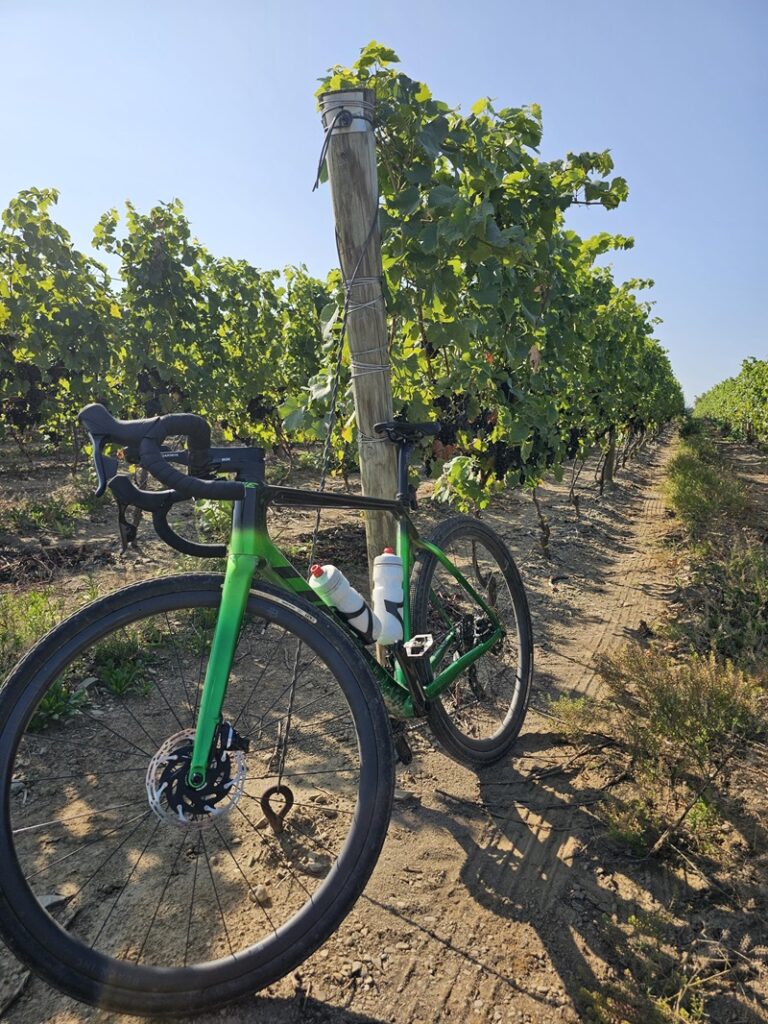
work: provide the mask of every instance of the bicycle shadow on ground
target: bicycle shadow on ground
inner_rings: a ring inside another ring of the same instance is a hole
[[[194,1024],[211,1024],[214,1020],[219,1024],[387,1024],[387,1018],[356,1012],[346,1008],[332,1005],[299,993],[291,998],[276,998],[257,995],[238,1002],[222,1010],[193,1017]]]
[[[177,1021],[187,1021],[196,1024],[295,1024],[388,1024],[389,1018],[362,1013],[316,999],[298,989],[293,997],[271,997],[255,993],[217,1010],[184,1017],[172,1017]],[[106,1012],[80,1004],[63,995],[56,997],[47,1001],[49,1022],[72,1024],[166,1024],[168,1017],[139,1018]],[[32,1024],[33,1020],[24,1010],[24,995],[17,1004],[10,1004],[0,1017],[2,1021],[23,1020],[25,1024]],[[45,983],[33,978],[29,987],[36,989]]]
[[[526,938],[533,931],[568,1000],[581,1015],[590,1009],[590,994],[614,990],[633,999],[632,984],[622,986],[622,981],[653,977],[662,996],[666,987],[686,984],[679,962],[683,951],[712,933],[723,939],[717,954],[726,957],[763,948],[768,938],[764,922],[765,888],[756,874],[741,883],[737,891],[726,891],[693,872],[679,872],[672,862],[635,859],[606,840],[606,828],[592,810],[605,796],[603,783],[586,784],[576,768],[530,771],[520,768],[526,755],[563,750],[545,731],[523,735],[513,760],[478,775],[479,800],[474,802],[440,789],[433,790],[437,805],[414,810],[412,824],[449,833],[465,853],[458,875],[468,896],[505,925],[495,931],[497,943],[528,945]],[[378,905],[454,954],[503,983],[511,997],[522,994],[539,1005],[539,1014],[555,1014],[551,993],[542,995],[529,976],[504,972],[436,925],[427,927],[418,919],[387,903]],[[738,992],[710,989],[712,1019],[724,1024],[755,1024],[766,1019],[759,1000],[763,998],[758,965],[737,980]],[[647,922],[649,928],[668,927],[667,912],[679,920],[672,952],[631,939],[629,921]],[[720,807],[734,828],[768,850],[768,837],[759,819],[729,806],[726,793]],[[627,1007],[627,1021],[641,1024],[647,1003]],[[702,862],[706,874],[717,872],[715,859]],[[714,976],[722,966],[708,971]]]

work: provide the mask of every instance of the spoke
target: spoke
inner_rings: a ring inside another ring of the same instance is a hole
[[[128,826],[139,817],[139,826],[152,812],[148,810],[141,815],[130,819],[129,820],[111,829],[103,835],[95,839],[87,841],[71,852],[30,874],[25,876],[27,881],[41,874],[81,853],[84,850],[103,841],[113,834]]]
[[[76,898],[91,882],[108,862],[137,831],[149,816],[151,812],[147,811],[140,819],[134,829],[126,836],[121,841],[115,849],[97,867],[87,879],[78,888],[71,898],[72,899]]]
[[[325,726],[330,725],[344,718],[349,719],[349,727],[351,728],[355,725],[351,719],[351,713],[348,709],[324,721],[314,720],[311,724],[323,727],[323,729],[330,737],[335,734],[330,730],[326,730]],[[271,741],[267,746],[250,748],[249,753],[253,755],[274,751],[275,742]],[[312,705],[308,704],[297,710],[294,710],[294,716]],[[281,718],[272,720],[270,725],[281,722],[285,719],[286,715]],[[296,731],[301,734],[306,734],[302,726],[297,726]]]
[[[48,821],[26,826],[12,830],[12,835],[17,835],[33,831],[45,827],[55,825],[59,825],[80,819],[87,818],[136,805],[137,801],[130,802],[114,805],[107,807],[84,812],[58,819]]]
[[[294,778],[308,776],[333,774],[333,775],[351,772],[359,772],[359,765],[349,767],[317,770],[309,770],[301,772],[285,772],[283,778]],[[249,775],[244,776],[244,781],[264,781],[276,777],[276,773],[257,776]]]
[[[158,820],[155,825],[140,854],[130,871],[126,879],[116,897],[108,913],[91,944],[91,949],[94,948],[124,892],[128,885],[151,842],[160,826],[161,822]]]
[[[221,833],[217,825],[214,823],[215,829],[219,838],[229,854],[232,860],[245,882],[253,898],[253,902],[259,906],[274,934],[276,934],[276,928],[266,909],[260,901],[256,898],[256,894],[249,881],[223,835]]]
[[[202,687],[204,679],[205,667],[205,659],[206,649],[204,645],[201,645],[198,667],[198,675],[196,688],[192,726],[194,728],[196,724]],[[211,644],[209,641],[207,650],[210,650]]]
[[[172,645],[182,685],[187,702],[188,707],[192,705],[187,686],[179,653],[174,638],[167,610],[164,615]],[[183,726],[173,711],[172,711],[181,730],[183,730]]]
[[[201,830],[202,845],[215,898],[220,914],[231,956],[235,956],[228,930],[215,881],[203,833]]]
[[[81,709],[80,713],[95,725],[99,726],[120,740],[129,744],[129,746],[145,757],[150,759],[153,755],[149,753],[137,744],[117,732],[100,719],[87,714],[87,712]],[[137,720],[125,703],[123,706],[131,715],[150,740],[153,745],[157,744],[155,740]]]
[[[188,961],[188,956],[192,923],[196,892],[198,868],[202,839],[202,832],[199,832],[197,846],[195,853],[195,859],[193,880],[192,893],[189,908],[189,913],[187,925],[186,941],[184,953],[184,965],[186,968]]]
[[[339,813],[346,814],[351,817],[355,816],[356,811],[351,811],[336,805],[328,804],[317,804],[310,802],[306,802],[294,801],[292,806],[297,807],[309,807],[317,811],[319,816],[324,809],[333,810]],[[253,796],[245,791],[243,791],[243,796],[255,802],[260,803],[260,798]]]
[[[174,709],[168,700],[160,684],[155,679],[153,686],[159,694],[179,727],[183,732],[184,727]],[[175,641],[171,633],[170,638],[181,676],[182,682],[186,694],[186,687],[184,683],[183,672],[181,668],[178,652]],[[165,615],[167,621],[167,613]],[[187,697],[188,703],[190,699]]]
[[[237,809],[247,822],[258,834],[263,836],[273,850],[275,849],[274,838],[268,831],[260,827],[251,820],[238,803]],[[311,901],[314,896],[304,884],[285,857],[281,847],[279,851],[282,856],[282,862],[300,887],[302,888]]]
[[[295,822],[291,822],[291,827],[304,837],[314,846],[328,855],[333,863],[338,859],[338,855],[332,851],[322,843],[317,840],[316,836],[306,832]]]
[[[354,817],[357,810],[349,810],[335,804],[317,804],[310,801],[306,802],[294,801],[293,807],[308,807],[313,809],[318,812],[318,816],[322,816],[324,810],[331,810],[337,813],[348,815],[350,817]]]
[[[146,758],[151,756],[126,737],[120,736],[117,732],[112,732],[116,737],[129,744],[133,748],[129,750],[111,748],[111,753],[119,758],[140,756]],[[84,742],[83,738],[76,739],[63,736],[55,735],[54,739],[57,751],[60,747],[73,747],[78,753],[83,754]],[[28,748],[27,756],[37,757],[42,756],[34,747],[29,733],[26,733],[23,738]],[[87,715],[81,708],[80,713],[96,724],[104,725],[99,720]],[[78,773],[78,777],[84,773]]]
[[[136,958],[136,963],[139,964],[156,919],[160,907],[165,897],[166,892],[173,876],[182,850],[185,844],[187,837],[182,832],[182,838],[177,851],[153,914],[147,931]]]
[[[262,724],[262,727],[266,727],[264,720],[268,714],[282,698],[287,693],[292,689],[307,669],[313,665],[319,660],[315,655],[298,673],[294,682],[293,675],[289,682],[277,695],[270,705],[268,705],[258,717]],[[270,661],[252,687],[250,696],[236,718],[234,725],[236,725],[249,705],[268,666],[272,661]],[[322,695],[316,699],[317,700],[322,699]],[[279,649],[276,646],[275,650]]]
[[[64,775],[35,777],[31,779],[25,778],[24,783],[29,786],[43,782],[59,781],[76,779],[83,780],[96,773],[86,771]],[[132,768],[111,769],[106,771],[99,770],[98,777],[135,772],[146,772],[145,766],[137,766]]]
[[[353,723],[350,710],[347,708],[330,718],[322,721],[317,719],[311,723],[324,727],[344,718],[348,719],[351,727]],[[324,697],[319,697],[298,709],[294,709],[293,715],[297,715],[318,703]],[[264,728],[284,721],[288,717],[287,714],[272,720]]]
[[[251,691],[245,703],[232,724],[235,728],[245,712],[258,689],[266,673],[268,668],[272,665],[275,654],[278,648],[276,643],[273,648],[273,652],[269,659],[262,668],[257,678],[251,685]]]

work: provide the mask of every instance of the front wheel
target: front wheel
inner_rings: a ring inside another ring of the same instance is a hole
[[[251,592],[204,790],[192,790],[187,780],[202,680],[221,595],[222,576],[188,575],[134,585],[89,605],[43,638],[12,673],[0,693],[0,933],[16,954],[48,981],[81,1001],[130,1014],[191,1014],[220,1005],[274,982],[301,963],[340,923],[359,896],[377,860],[390,818],[394,761],[387,718],[369,668],[352,642],[321,612],[283,592],[263,586]]]
[[[441,549],[494,614],[503,630],[503,636],[447,686],[430,704],[427,716],[431,729],[448,754],[461,763],[475,767],[492,764],[509,752],[522,726],[528,705],[533,671],[533,646],[531,622],[525,591],[509,550],[495,531],[475,518],[457,516],[440,524],[429,540]],[[481,606],[433,553],[422,550],[417,558],[412,579],[411,604],[413,632],[433,634],[432,663],[426,669],[427,684],[444,669],[492,636],[493,623]]]

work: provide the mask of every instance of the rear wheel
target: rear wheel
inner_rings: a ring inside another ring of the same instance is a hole
[[[48,981],[78,999],[129,1014],[187,1014],[215,1007],[273,982],[298,965],[329,936],[353,906],[376,862],[390,818],[394,761],[387,719],[376,685],[360,652],[333,622],[306,603],[266,587],[252,592],[241,632],[206,786],[202,794],[186,785],[197,707],[221,591],[221,576],[191,575],[142,583],[95,602],[49,633],[14,670],[0,693],[0,930],[16,954]]]
[[[478,519],[456,516],[439,525],[429,540],[442,550],[497,616],[505,636],[460,674],[430,705],[427,717],[433,732],[449,755],[464,764],[478,766],[494,763],[511,750],[527,711],[533,671],[533,645],[530,615],[524,588],[509,550],[495,531]],[[434,638],[433,654],[437,652],[435,665],[426,668],[428,682],[439,672],[492,634],[492,624],[480,605],[432,553],[421,551],[415,565],[412,583],[411,606],[414,633],[431,633]]]

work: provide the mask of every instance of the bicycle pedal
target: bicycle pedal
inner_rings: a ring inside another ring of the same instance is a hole
[[[417,660],[423,658],[431,650],[434,645],[434,639],[432,634],[420,634],[413,637],[402,645],[407,657],[410,659]]]

